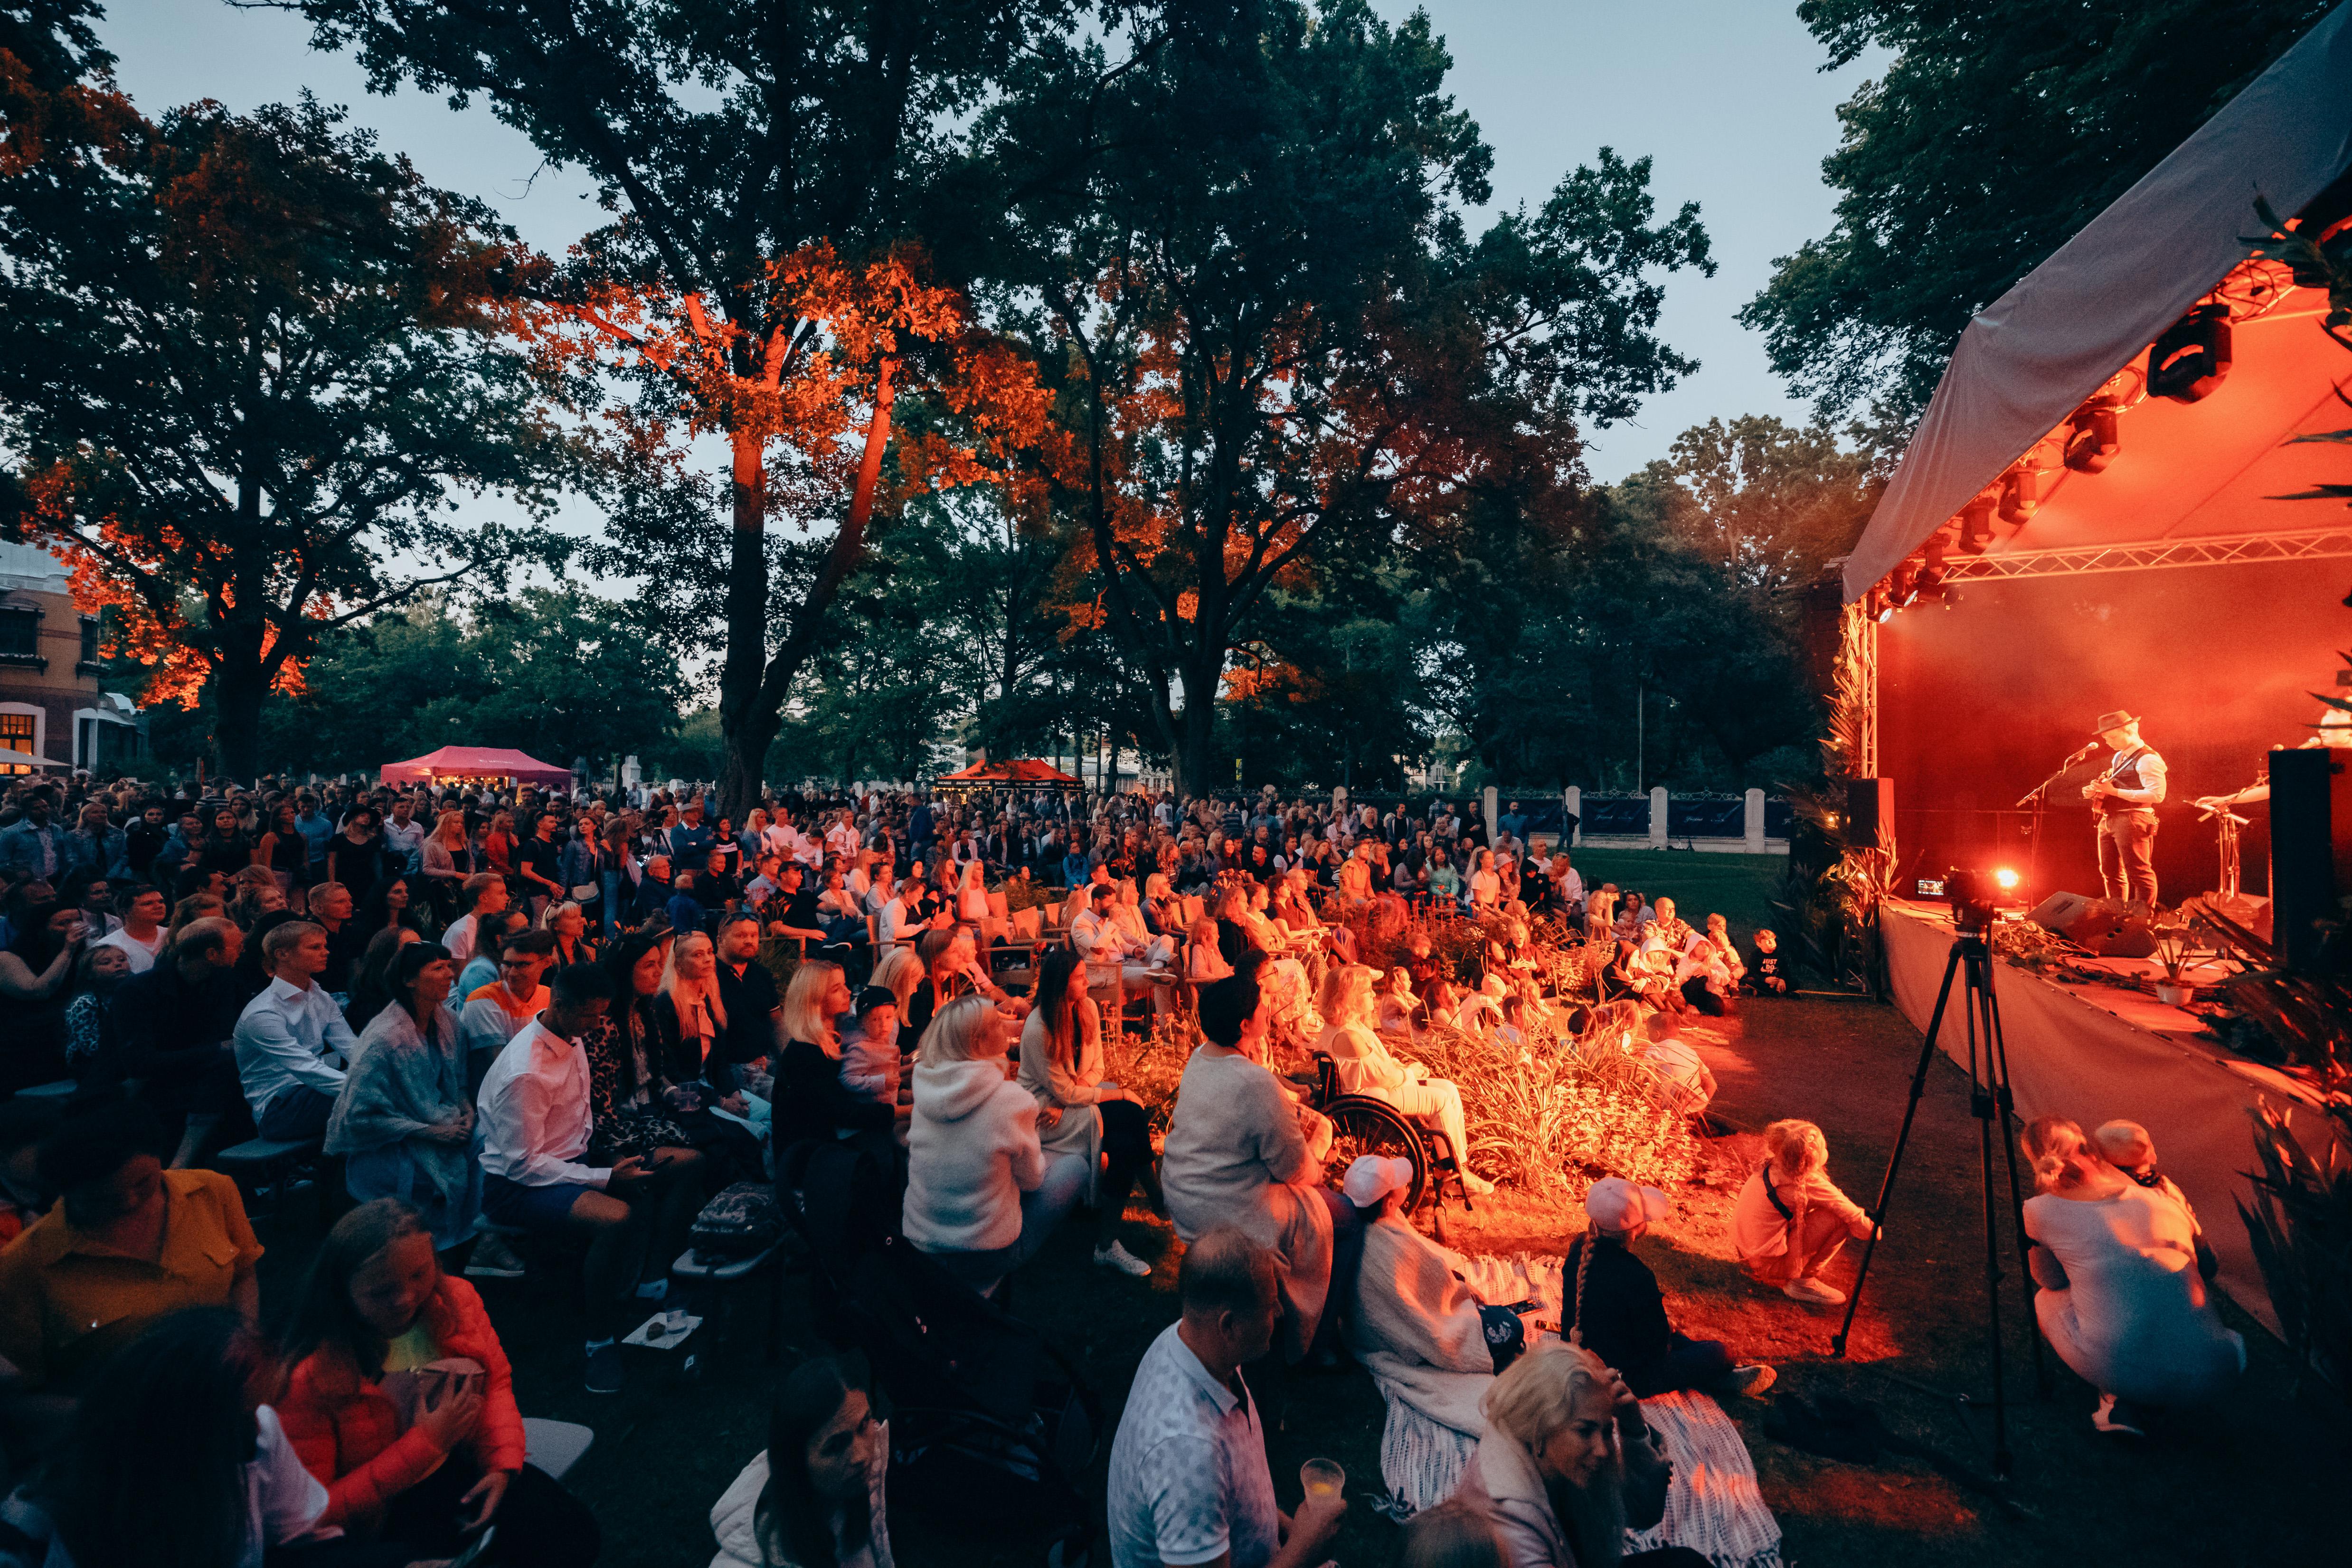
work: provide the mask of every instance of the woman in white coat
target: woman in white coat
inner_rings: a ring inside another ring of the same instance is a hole
[[[1372,993],[1373,971],[1361,965],[1333,965],[1327,973],[1318,1009],[1328,1024],[1315,1049],[1334,1061],[1341,1091],[1380,1098],[1411,1119],[1443,1131],[1451,1145],[1465,1187],[1473,1195],[1493,1192],[1494,1184],[1469,1170],[1465,1115],[1458,1086],[1447,1079],[1429,1078],[1423,1064],[1400,1062],[1389,1050],[1373,1027],[1375,1000]]]
[[[2126,1405],[2177,1407],[2209,1405],[2232,1389],[2246,1363],[2242,1338],[2220,1321],[2196,1266],[2196,1227],[2186,1211],[2163,1192],[2143,1189],[2096,1154],[2075,1122],[2042,1117],[2028,1124],[2020,1142],[2032,1164],[2038,1194],[2023,1205],[2025,1232],[2033,1243],[2028,1260],[2038,1287],[2034,1310],[2043,1334],[2065,1363],[2101,1394],[2092,1422],[2097,1430],[2137,1435]]]
[[[1074,1152],[1045,1157],[1038,1137],[1044,1113],[1030,1092],[1011,1079],[1004,1061],[1012,1027],[992,1001],[973,994],[953,999],[939,1011],[923,1033],[912,1078],[913,1108],[908,1140],[909,1171],[902,1208],[902,1230],[908,1241],[984,1295],[1035,1251],[1084,1193],[1088,1173],[1086,1160]]]
[[[887,1425],[875,1419],[864,1384],[827,1357],[803,1363],[783,1382],[771,1411],[768,1447],[753,1458],[711,1510],[710,1522],[719,1548],[710,1568],[893,1568],[884,1496],[889,1449]]]

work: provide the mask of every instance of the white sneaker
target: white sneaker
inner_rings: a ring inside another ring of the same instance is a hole
[[[1151,1266],[1129,1252],[1119,1241],[1114,1240],[1106,1247],[1099,1247],[1094,1250],[1094,1259],[1097,1264],[1136,1278],[1148,1278],[1152,1271]]]
[[[1460,1178],[1465,1192],[1472,1195],[1486,1195],[1497,1190],[1496,1183],[1465,1169],[1460,1172]]]
[[[1783,1293],[1790,1299],[1808,1305],[1833,1306],[1843,1304],[1848,1299],[1845,1293],[1813,1277],[1804,1276],[1789,1281],[1783,1288]]]

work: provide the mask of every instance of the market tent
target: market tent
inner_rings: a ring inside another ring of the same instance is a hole
[[[0,769],[24,768],[28,769],[65,769],[70,765],[65,763],[9,748],[0,748]]]
[[[2328,216],[2340,216],[2333,186],[2352,164],[2352,5],[2339,5],[2206,125],[1968,327],[1881,502],[1843,571],[1843,598],[1857,601],[2029,453],[2042,504],[2024,525],[1995,524],[1973,575],[1997,575],[2000,557],[2161,542],[2180,558],[2124,566],[2344,554],[2321,540],[2275,537],[2341,529],[2341,508],[2317,486],[2342,480],[2343,447],[2292,439],[2352,423],[2334,388],[2352,375],[2352,358],[2318,328],[2325,291],[2294,286],[2284,266],[2250,260],[2258,195],[2281,215],[2298,215],[2326,194]],[[2194,405],[2144,395],[2144,370],[2132,369],[2157,339],[2216,289],[2230,310],[2234,363],[2219,386]],[[2074,473],[2063,464],[2067,423],[2095,395],[2129,405],[2116,421],[2121,449],[2105,473]],[[2072,571],[2118,569],[2086,560]]]
[[[541,762],[519,751],[509,749],[446,746],[419,758],[385,765],[379,772],[384,784],[499,778],[520,784],[569,788],[575,778],[572,770]]]
[[[1007,788],[1029,787],[1033,788],[1083,789],[1083,781],[1039,759],[1016,759],[1000,763],[983,761],[940,776],[934,784],[951,789]]]

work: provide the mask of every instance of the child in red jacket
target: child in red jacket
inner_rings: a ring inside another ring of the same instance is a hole
[[[487,1524],[499,1524],[488,1562],[584,1568],[599,1553],[600,1532],[585,1507],[544,1472],[526,1464],[524,1433],[506,1356],[474,1287],[440,1270],[429,1230],[415,1209],[394,1197],[362,1204],[333,1226],[310,1272],[284,1348],[291,1372],[278,1417],[304,1466],[329,1489],[329,1507],[320,1522],[411,1548],[420,1556],[451,1556]]]

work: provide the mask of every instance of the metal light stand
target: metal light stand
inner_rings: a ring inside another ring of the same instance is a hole
[[[2009,1127],[2013,1105],[1986,927],[1960,926],[1952,943],[1937,998],[1911,1084],[1906,1113],[1872,1213],[1873,1226],[1842,1323],[1832,1342],[1832,1355],[1843,1357],[1920,1104],[1957,974],[1963,976],[1963,1013],[1970,1084],[1970,1110],[1979,1126],[1979,1182],[1985,1246],[1985,1276],[1993,1395],[1993,1474],[2005,1480],[2012,1461],[2008,1441],[2000,1299],[2004,1277],[1997,1221],[1993,1146],[1998,1136],[2007,1170],[2011,1212],[2023,1269],[2028,1244],[2022,1222],[2022,1194]],[[2039,1333],[2032,1337],[2036,1385],[2042,1384],[2043,1367]]]

